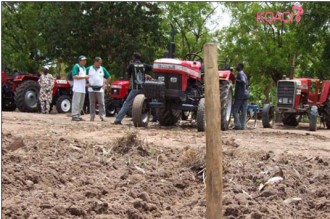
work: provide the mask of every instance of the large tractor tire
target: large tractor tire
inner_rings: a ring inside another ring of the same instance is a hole
[[[205,109],[205,99],[203,98],[201,99],[200,100],[198,106],[196,118],[197,125],[197,129],[200,133],[200,131],[205,131],[206,127]]]
[[[70,96],[64,95],[62,96],[60,96],[56,102],[56,108],[59,114],[60,113],[67,113],[71,112],[72,104],[72,102]]]
[[[135,127],[147,127],[148,125],[150,114],[150,110],[148,106],[147,100],[143,94],[140,94],[136,96],[133,103],[132,112],[132,117],[133,123]]]
[[[220,91],[221,111],[221,130],[223,130],[224,131],[229,129],[230,120],[233,102],[231,101],[233,100],[232,83],[228,81],[220,81]]]
[[[176,124],[180,118],[181,116],[181,112],[179,110],[167,109],[159,109],[158,114],[158,120],[160,125],[163,126],[172,126]]]
[[[274,117],[275,113],[274,110],[274,106],[270,104],[265,104],[262,111],[262,123],[264,128],[272,128],[274,123]]]
[[[309,130],[312,131],[316,131],[317,129],[317,123],[318,111],[317,106],[312,106],[311,109],[311,111],[309,115]]]
[[[328,99],[325,104],[324,107],[324,118],[327,129],[330,129],[330,96],[329,94]]]
[[[300,117],[296,115],[298,114],[292,113],[284,113],[282,116],[282,121],[284,125],[291,126],[297,126],[299,123]]]
[[[21,83],[16,90],[15,98],[15,102],[17,106],[18,109],[22,112],[37,112],[38,110],[38,106],[39,92],[40,88],[38,82],[32,80],[28,80]]]

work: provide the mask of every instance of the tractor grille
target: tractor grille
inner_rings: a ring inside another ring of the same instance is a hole
[[[181,90],[182,88],[182,82],[181,75],[175,74],[161,73],[157,73],[156,75],[156,79],[165,83],[165,89],[176,90]]]
[[[277,107],[293,108],[295,99],[295,95],[296,91],[295,86],[295,82],[293,81],[279,81],[277,85]]]

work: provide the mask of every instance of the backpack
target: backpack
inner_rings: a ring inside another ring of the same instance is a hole
[[[73,81],[72,70],[70,70],[67,77],[67,80],[72,81]]]

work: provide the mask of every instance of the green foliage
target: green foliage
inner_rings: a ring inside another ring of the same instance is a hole
[[[158,45],[164,42],[162,31],[160,27],[161,20],[160,16],[161,12],[157,4],[145,2],[23,2],[19,3],[9,2],[2,2],[2,44],[3,58],[2,62],[9,67],[24,71],[36,72],[40,66],[49,62],[55,62],[67,67],[61,71],[66,71],[77,61],[77,57],[82,54],[88,57],[88,64],[92,64],[94,56],[101,56],[104,60],[104,64],[108,69],[111,65],[110,73],[120,76],[124,72],[133,52],[140,51],[143,55],[143,61],[148,62],[152,61],[158,48]]]
[[[176,31],[175,41],[176,47],[176,56],[182,58],[188,53],[201,53],[203,48],[204,44],[212,40],[212,35],[206,27],[207,23],[215,12],[216,7],[209,2],[167,2],[164,6],[165,10],[164,17],[165,27],[167,27],[168,32],[170,32],[169,28],[171,23]]]
[[[307,76],[306,71],[312,77],[318,77],[322,79],[329,78],[329,49],[330,45],[329,34],[329,8],[330,4],[324,3],[313,3],[269,2],[262,2],[240,3],[237,2],[225,4],[232,14],[232,22],[230,26],[218,33],[218,37],[221,50],[220,55],[222,59],[228,57],[232,63],[236,63],[241,62],[245,63],[246,69],[250,84],[249,88],[253,97],[267,103],[274,99],[276,82],[284,75],[290,76],[292,61],[292,56],[296,57],[295,76]],[[283,23],[281,22],[267,23],[256,22],[256,16],[257,12],[267,12],[265,11],[278,12],[291,11],[292,6],[297,4],[302,6],[305,10],[300,23]]]

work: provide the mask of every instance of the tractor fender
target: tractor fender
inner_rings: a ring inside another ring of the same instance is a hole
[[[30,80],[34,81],[38,81],[39,79],[39,77],[32,75],[18,75],[14,78],[13,83],[13,92],[16,92],[17,87],[24,81]]]
[[[330,80],[326,80],[322,82],[322,90],[320,96],[320,104],[322,104],[326,102],[328,97],[330,93]]]

